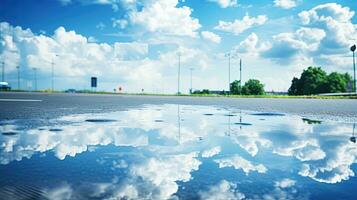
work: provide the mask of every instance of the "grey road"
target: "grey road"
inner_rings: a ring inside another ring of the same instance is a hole
[[[196,105],[212,105],[217,106],[232,107],[244,110],[285,113],[328,120],[334,120],[352,122],[357,122],[357,100],[331,100],[309,99],[275,99],[253,98],[234,98],[212,97],[191,97],[159,96],[112,95],[80,94],[56,94],[34,93],[22,93],[2,92],[0,95],[0,120],[27,119],[51,119],[70,114],[105,112],[123,110],[147,104],[173,104]]]

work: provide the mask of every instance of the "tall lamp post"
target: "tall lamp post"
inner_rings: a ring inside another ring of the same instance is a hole
[[[355,55],[356,45],[353,45],[353,47],[352,45],[350,49],[353,53],[353,63],[354,77],[353,87],[354,91],[353,92],[357,93],[356,86],[356,71],[355,67],[356,69],[355,64]]]
[[[242,91],[242,59],[240,59],[240,87],[239,85],[240,89],[239,91],[241,96]]]
[[[34,72],[35,86],[35,91],[37,91],[37,68],[33,68]]]
[[[194,69],[192,68],[190,68],[190,94],[194,93],[193,92],[192,81],[192,73]]]
[[[178,56],[178,82],[177,89],[178,87],[177,95],[180,95],[180,72],[181,68],[180,70],[181,66],[180,67],[181,63],[181,54],[179,51]]]
[[[52,58],[51,67],[51,87],[52,93],[54,90],[54,67],[55,63],[54,62],[54,58],[55,58],[59,56],[58,54],[55,54],[55,56],[56,57]]]
[[[16,66],[17,72],[18,86],[18,90],[20,90],[20,66]]]
[[[230,95],[230,91],[231,89],[230,84],[231,80],[230,82],[231,72],[231,54],[230,52],[226,54],[225,53],[225,57],[228,57],[228,95]]]
[[[2,65],[2,82],[5,82],[5,63],[3,60]]]

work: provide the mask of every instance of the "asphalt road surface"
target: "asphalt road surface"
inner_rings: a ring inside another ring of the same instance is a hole
[[[357,122],[357,100],[341,99],[337,100],[327,99],[329,100],[315,99],[280,99],[258,98],[234,98],[214,97],[154,96],[120,95],[79,94],[63,94],[27,93],[0,92],[0,120],[35,119],[50,119],[71,114],[105,112],[125,110],[147,104],[172,104],[195,105],[208,105],[230,107],[246,110],[268,112],[275,112],[298,115],[305,117],[315,118],[327,120],[335,120],[347,122]]]

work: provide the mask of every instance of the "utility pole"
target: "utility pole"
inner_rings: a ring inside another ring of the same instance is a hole
[[[180,62],[181,57],[181,53],[178,53],[178,87],[177,85],[178,89],[177,95],[180,95],[180,67],[181,63],[180,65],[181,60]]]
[[[35,81],[34,80],[35,84],[35,91],[37,91],[37,68],[33,68],[34,72],[34,79]]]
[[[51,68],[52,66],[51,71],[51,89],[53,93],[54,91],[54,67],[55,63],[54,62],[54,58],[58,57],[60,55],[55,54],[55,56],[53,59],[52,57]]]
[[[195,69],[191,68],[190,69],[190,94],[194,93],[193,92],[192,81],[192,71]]]
[[[177,104],[177,113],[178,127],[178,142],[180,145],[181,141],[181,121],[180,110],[180,106],[181,105]]]
[[[241,96],[242,90],[242,59],[240,59],[240,90],[239,91]]]
[[[356,69],[355,64],[355,55],[356,45],[353,45],[353,47],[352,45],[350,49],[353,53],[353,63],[354,77],[353,88],[353,92],[357,93],[356,86],[356,71],[355,67]]]
[[[18,90],[20,90],[20,66],[16,66],[17,71],[18,73],[17,72],[18,86]]]
[[[228,87],[229,85],[228,90],[228,95],[230,95],[231,90],[230,85],[230,81],[231,83],[230,79],[231,75],[230,76],[231,72],[231,53],[228,53]]]
[[[5,82],[5,63],[3,60],[2,65],[2,82]]]
[[[51,65],[51,90],[53,93],[54,89],[54,60],[52,60]]]

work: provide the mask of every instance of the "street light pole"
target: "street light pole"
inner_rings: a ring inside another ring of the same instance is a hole
[[[240,96],[242,92],[242,59],[240,59]]]
[[[17,72],[18,86],[18,90],[20,90],[20,66],[16,66],[17,71],[18,73]]]
[[[55,56],[53,59],[52,57],[51,68],[52,66],[51,71],[51,89],[53,93],[54,90],[54,67],[55,63],[54,62],[54,58],[59,56],[58,54],[55,54]]]
[[[33,68],[34,72],[35,86],[35,91],[37,91],[37,68]]]
[[[2,82],[5,82],[5,63],[3,60],[2,65]]]
[[[51,65],[51,90],[53,93],[54,89],[54,60],[52,60]]]
[[[192,82],[192,74],[193,68],[190,68],[190,93],[191,95],[193,91]]]
[[[177,88],[178,86],[178,90],[177,94],[180,95],[180,68],[181,62],[180,64],[181,60],[180,62],[181,56],[180,52],[178,55],[178,84]]]
[[[229,85],[228,90],[228,95],[230,95],[231,89],[230,84],[231,80],[230,82],[231,72],[231,53],[228,53],[228,87]]]
[[[353,53],[353,62],[354,76],[353,88],[355,93],[357,93],[356,86],[356,71],[355,67],[356,69],[355,64],[355,55],[356,45],[353,45],[353,47],[352,45],[350,49]]]

